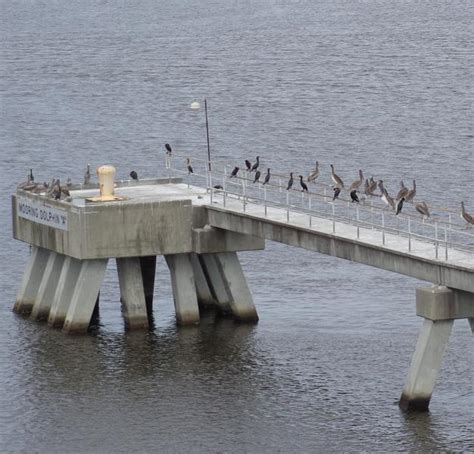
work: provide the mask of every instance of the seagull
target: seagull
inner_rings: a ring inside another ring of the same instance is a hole
[[[316,161],[316,165],[314,170],[310,173],[307,179],[308,182],[312,182],[316,180],[319,177],[320,173],[319,167],[319,163],[320,162]]]
[[[268,184],[271,176],[270,172],[270,168],[267,168],[267,173],[264,180],[263,185],[267,184],[267,182]]]
[[[412,201],[416,194],[416,182],[417,181],[413,180],[413,189],[409,190],[407,194],[405,196],[405,200],[408,201]]]
[[[331,178],[335,185],[342,189],[343,187],[344,189],[344,184],[341,178],[336,174],[335,173],[333,164],[330,165],[331,169]]]
[[[350,192],[350,196],[353,203],[355,203],[353,202],[359,203],[359,199],[357,195],[357,190],[355,189]]]
[[[249,171],[250,171],[252,167],[252,165],[250,161],[249,160],[245,160],[245,164],[248,172]]]
[[[232,171],[230,177],[231,178],[236,177],[237,174],[239,170],[239,167],[236,166]]]
[[[395,208],[395,202],[386,189],[383,184],[383,180],[379,180],[378,185],[382,193],[381,199],[387,206],[392,208],[393,211]]]
[[[188,158],[186,159],[187,165],[188,175],[191,175],[189,174],[194,173],[193,170],[192,165],[191,167],[191,162],[190,158]]]
[[[256,161],[251,168],[250,171],[253,171],[258,169],[260,163],[259,160],[259,156],[257,156],[256,159]]]
[[[130,175],[130,177],[134,180],[138,181],[138,175],[136,171],[132,170],[129,175]]]
[[[430,214],[428,206],[426,203],[427,202],[421,201],[423,202],[417,203],[416,202],[415,207],[416,211],[422,215],[422,216],[423,221],[425,217],[430,217]]]
[[[405,187],[405,186],[403,182],[404,181],[400,181],[400,188],[401,188],[398,193],[396,199],[399,200],[405,197],[409,191],[409,189]]]
[[[91,175],[90,170],[90,165],[88,162],[87,166],[86,171],[84,175],[84,185],[86,185],[90,184]]]
[[[337,186],[333,188],[334,193],[333,200],[333,201],[338,198],[341,191],[341,188]]]
[[[405,200],[405,198],[403,197],[397,201],[396,206],[396,213],[394,214],[399,215],[397,214],[401,213],[403,207],[403,203]]]
[[[304,181],[303,180],[303,176],[301,175],[299,175],[300,180],[300,184],[302,188],[302,192],[308,192],[308,187]]]
[[[290,178],[288,182],[287,189],[288,190],[290,190],[292,188],[293,184],[293,172],[290,172]]]
[[[169,143],[167,143],[165,144],[166,154],[169,156],[171,156],[172,152],[172,149]]]
[[[363,173],[362,170],[359,170],[359,180],[355,180],[351,185],[349,191],[358,190],[364,181]]]
[[[259,181],[261,174],[261,173],[258,169],[255,174],[255,177],[253,183],[257,183],[255,182]]]
[[[469,224],[470,224],[474,225],[474,216],[466,212],[464,205],[464,202],[461,202],[461,218],[462,218]]]

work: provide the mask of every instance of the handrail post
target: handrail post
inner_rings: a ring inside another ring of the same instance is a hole
[[[264,187],[264,207],[265,217],[267,217],[267,189],[265,185]]]
[[[384,246],[385,244],[385,222],[384,213],[382,210],[382,240]]]
[[[438,258],[438,224],[436,220],[435,222],[435,256],[437,260]]]
[[[447,229],[445,226],[445,260],[448,261],[448,236]]]
[[[281,194],[282,190],[282,183],[281,178],[279,178],[278,182],[279,180],[278,186],[279,184],[279,191]]]
[[[286,197],[287,213],[287,222],[289,222],[289,190],[287,190]]]
[[[227,168],[228,167],[224,166],[223,186],[223,203],[224,207],[226,207],[227,189]]]
[[[312,227],[312,216],[311,211],[312,207],[311,199],[311,195],[308,196],[308,201],[309,217],[309,227]]]
[[[246,212],[246,182],[245,178],[242,179],[243,189],[243,211]]]
[[[408,247],[410,253],[411,251],[411,220],[412,219],[408,218]]]
[[[332,208],[333,224],[333,228],[332,230],[334,234],[336,230],[335,221],[335,202],[332,203]]]
[[[357,237],[359,240],[360,236],[360,224],[359,226],[360,218],[359,210],[359,206],[357,203],[356,208],[356,215],[357,233]]]

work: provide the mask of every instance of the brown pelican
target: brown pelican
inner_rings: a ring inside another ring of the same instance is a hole
[[[309,182],[315,181],[318,178],[320,174],[319,167],[319,163],[320,162],[316,161],[316,165],[314,170],[310,173],[307,179],[308,183]]]
[[[61,192],[60,180],[58,179],[56,179],[52,189],[51,197],[55,200],[59,200],[61,197]]]
[[[260,163],[259,160],[259,156],[257,156],[256,159],[255,165],[254,163],[250,171],[253,171],[258,169]]]
[[[423,202],[417,203],[416,202],[415,207],[416,211],[422,215],[422,216],[423,221],[425,217],[430,217],[430,212],[428,206],[425,201],[421,201]]]
[[[403,182],[404,181],[400,181],[400,188],[401,188],[398,193],[396,199],[399,200],[405,197],[409,191],[409,189],[405,187],[405,186]]]
[[[301,175],[299,175],[300,180],[300,184],[302,188],[302,192],[308,191],[308,187],[304,181],[303,180],[303,176]]]
[[[190,158],[187,158],[186,161],[188,173],[189,176],[192,172],[193,174],[193,169],[191,165],[191,161]]]
[[[239,167],[236,166],[236,168],[235,166],[231,173],[230,178],[236,177],[237,174],[239,170]]]
[[[267,168],[267,173],[264,180],[263,185],[267,184],[267,182],[268,184],[271,176],[270,172],[270,168]]]
[[[364,181],[363,173],[362,170],[359,170],[359,180],[355,180],[351,185],[349,191],[358,190]]]
[[[461,218],[462,218],[469,224],[474,225],[474,216],[466,212],[464,204],[464,202],[461,202]]]
[[[293,184],[293,172],[290,172],[290,178],[288,182],[287,189],[288,190],[290,190],[292,188]]]
[[[85,171],[84,178],[84,185],[86,185],[90,184],[91,175],[90,170],[90,164],[87,164],[86,173]]]
[[[257,183],[255,182],[259,181],[261,174],[261,173],[258,169],[255,174],[255,177],[253,183]]]
[[[342,189],[344,188],[344,184],[341,178],[335,173],[333,164],[330,165],[331,169],[331,178],[334,183],[334,185]]]
[[[382,193],[381,199],[386,205],[391,207],[394,211],[395,207],[395,202],[386,189],[383,184],[383,180],[379,180],[378,185]]]
[[[403,206],[403,202],[405,201],[404,197],[403,197],[397,201],[396,204],[396,213],[394,214],[398,215],[402,210]]]
[[[405,196],[405,199],[408,203],[408,201],[412,201],[416,194],[416,182],[417,181],[413,180],[413,189],[409,190]]]

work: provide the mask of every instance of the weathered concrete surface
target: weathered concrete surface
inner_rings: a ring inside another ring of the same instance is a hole
[[[377,245],[366,243],[311,229],[244,213],[237,213],[213,206],[208,208],[209,225],[219,228],[266,239],[360,263],[391,271],[452,288],[474,293],[474,268],[466,268],[447,262],[427,259],[408,253],[390,250]]]
[[[152,323],[153,313],[153,304],[154,290],[156,267],[156,256],[146,256],[144,257],[140,257],[140,261],[141,271],[143,282],[148,319],[150,324]]]
[[[403,410],[427,411],[438,373],[454,322],[453,320],[442,320],[434,321],[425,319],[423,323],[404,388],[401,397],[399,404]]]
[[[471,329],[471,330],[474,335],[474,318],[470,318],[469,321],[469,322]]]
[[[76,283],[71,301],[64,324],[63,329],[66,333],[85,333],[88,329],[105,272],[108,260],[106,259],[99,259],[95,260],[85,260],[81,262],[81,269]]]
[[[50,309],[53,303],[65,257],[64,255],[51,252],[46,265],[41,283],[39,287],[38,292],[31,314],[31,318],[38,321],[48,320]]]
[[[430,287],[428,288],[418,288],[416,291],[416,311],[417,315],[431,320],[444,320],[466,318],[474,318],[474,294],[458,290],[452,290],[445,287]]]
[[[198,256],[196,253],[191,253],[190,256],[193,271],[197,297],[199,306],[202,309],[212,308],[216,306],[216,302],[212,294],[209,284],[202,266]]]
[[[48,260],[51,252],[42,248],[32,247],[31,254],[29,258],[23,275],[21,284],[13,310],[18,313],[26,315],[30,314],[37,298],[38,292]]]
[[[193,268],[191,263],[190,254],[174,254],[170,255],[166,255],[165,258],[170,271],[177,322],[180,325],[190,325],[199,324],[200,320],[199,308],[197,299]]]
[[[142,272],[139,258],[118,258],[116,261],[121,295],[122,311],[126,329],[130,330],[141,329],[147,329],[149,328]]]

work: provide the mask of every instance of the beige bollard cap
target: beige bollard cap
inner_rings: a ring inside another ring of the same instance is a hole
[[[86,200],[91,201],[98,202],[98,201],[102,202],[111,201],[124,200],[127,198],[114,195],[114,179],[116,172],[115,167],[110,165],[102,165],[97,168],[96,172],[99,180],[100,196],[86,199]]]

